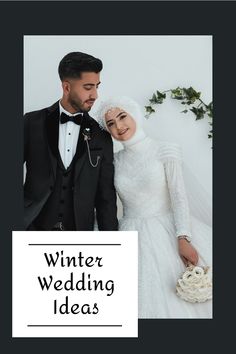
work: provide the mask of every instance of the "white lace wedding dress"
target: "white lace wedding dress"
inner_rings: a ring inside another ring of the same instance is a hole
[[[123,217],[119,223],[119,230],[137,230],[139,235],[139,318],[212,318],[212,301],[190,304],[176,296],[175,289],[177,280],[185,269],[184,265],[179,255],[177,237],[179,235],[188,235],[192,237],[192,243],[199,253],[199,265],[212,265],[212,231],[210,227],[193,217],[190,218],[187,198],[183,179],[180,149],[178,145],[164,142],[158,143],[147,137],[140,141],[116,153],[114,158],[115,166],[115,186],[123,206]]]

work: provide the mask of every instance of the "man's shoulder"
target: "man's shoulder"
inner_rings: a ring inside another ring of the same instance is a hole
[[[42,116],[45,112],[46,114],[46,108],[44,108],[42,109],[33,111],[27,112],[23,115],[27,118],[32,118]]]
[[[93,129],[94,132],[102,137],[107,138],[105,139],[111,140],[111,136],[107,131],[102,128],[96,120],[89,115],[88,116],[88,117],[90,124]]]
[[[58,109],[59,109],[58,101],[52,105],[48,107],[44,107],[44,108],[28,112],[23,115],[27,118],[36,118],[34,119],[41,118],[43,116],[45,116],[51,112],[56,111]]]

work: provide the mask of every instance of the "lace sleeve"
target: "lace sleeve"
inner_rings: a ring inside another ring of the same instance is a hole
[[[170,143],[163,143],[160,148],[160,157],[164,164],[167,181],[171,202],[174,218],[176,230],[176,236],[185,235],[191,237],[191,231],[190,220],[189,207],[185,188],[182,169],[182,159],[181,150],[179,145]]]

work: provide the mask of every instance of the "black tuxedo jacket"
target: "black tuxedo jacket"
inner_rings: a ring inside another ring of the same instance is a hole
[[[118,227],[117,218],[116,195],[113,182],[114,178],[113,153],[112,140],[109,134],[105,131],[101,130],[97,122],[85,113],[81,124],[80,131],[75,158],[75,168],[73,188],[74,196],[74,206],[76,230],[93,230],[94,224],[94,208],[96,212],[99,230],[117,230]],[[26,230],[39,213],[49,197],[53,189],[56,177],[58,149],[59,121],[59,103],[57,102],[50,107],[25,114],[24,119],[24,162],[26,162],[26,177],[24,187],[24,226]],[[95,168],[90,165],[86,143],[82,134],[85,128],[90,128],[91,136],[89,143],[93,164],[97,161],[97,156],[100,156],[98,166]]]

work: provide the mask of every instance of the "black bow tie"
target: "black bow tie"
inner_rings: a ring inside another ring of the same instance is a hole
[[[66,123],[70,121],[78,125],[81,125],[83,117],[83,113],[80,113],[74,116],[69,116],[63,112],[62,112],[60,116],[60,120],[61,124],[62,124]]]

